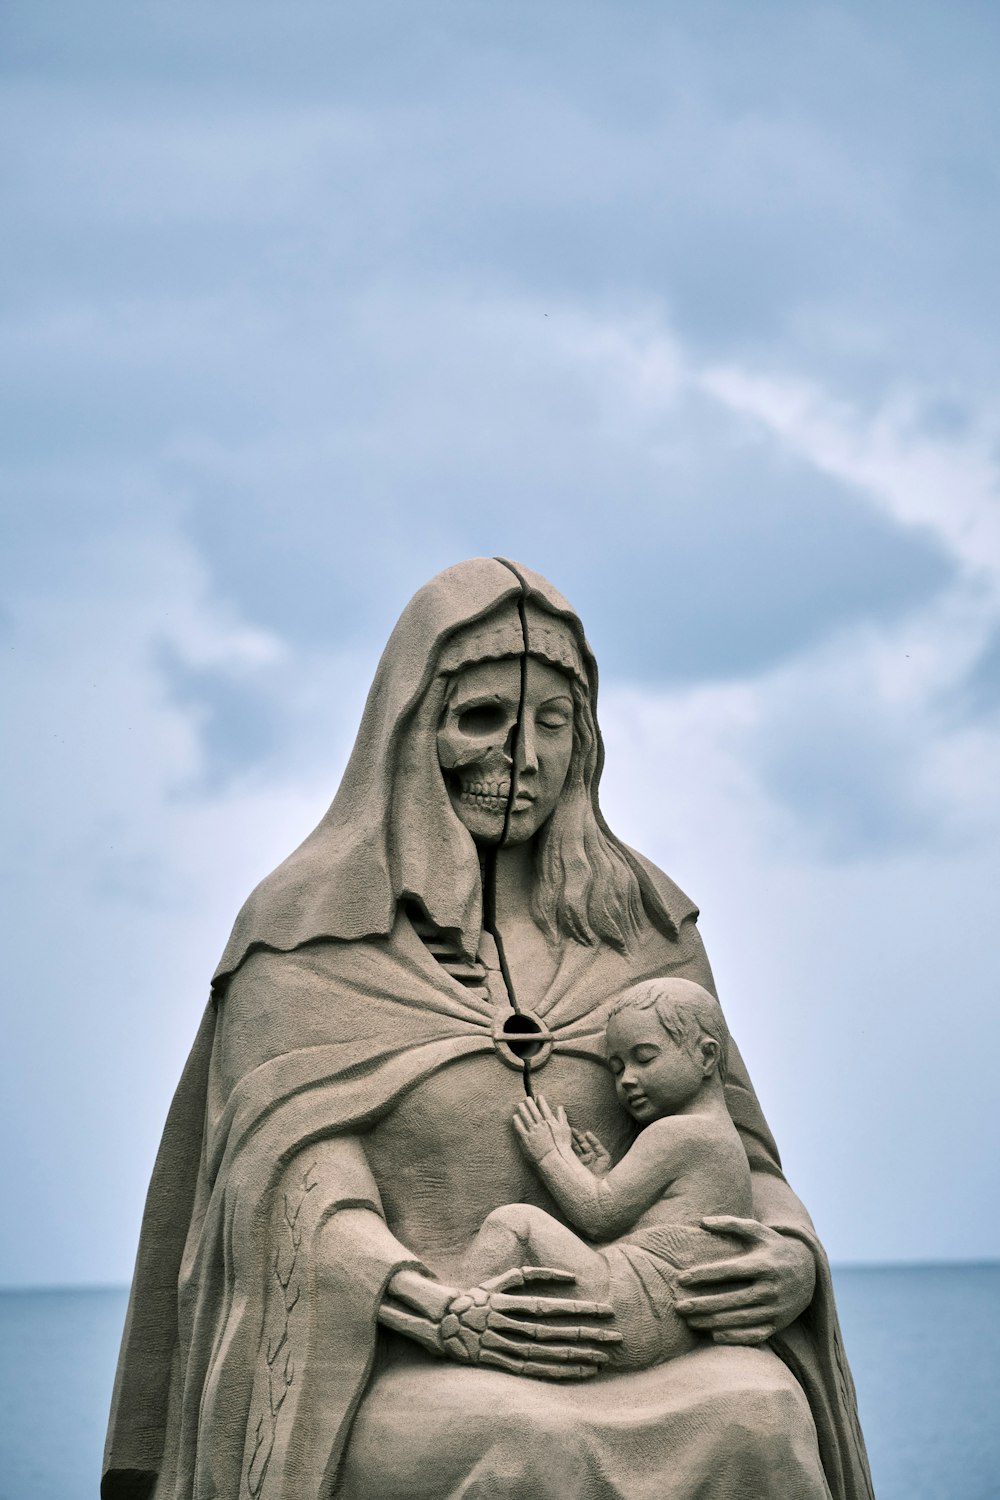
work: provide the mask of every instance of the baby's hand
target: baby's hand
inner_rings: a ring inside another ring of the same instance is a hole
[[[525,1099],[517,1108],[513,1122],[521,1146],[530,1159],[538,1164],[554,1150],[572,1151],[573,1133],[562,1105],[553,1112],[543,1097],[538,1095],[537,1099]]]
[[[598,1137],[592,1132],[572,1129],[572,1147],[579,1161],[595,1176],[605,1176],[612,1168],[612,1158]]]

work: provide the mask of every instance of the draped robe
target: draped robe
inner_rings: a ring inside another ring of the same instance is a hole
[[[477,865],[443,792],[432,752],[443,649],[458,631],[485,621],[496,637],[503,608],[518,590],[577,632],[595,698],[596,674],[574,615],[543,579],[487,559],[446,572],[411,602],[382,660],[340,794],[318,831],[250,898],[217,973],[216,988],[171,1111],[151,1184],[113,1402],[102,1493],[106,1500],[298,1500],[343,1495],[451,1496],[495,1493],[678,1500],[757,1492],[861,1500],[871,1493],[850,1378],[838,1332],[828,1268],[811,1222],[782,1177],[777,1152],[736,1049],[725,1092],[753,1171],[757,1216],[810,1246],[818,1268],[812,1306],[764,1350],[706,1346],[652,1371],[617,1373],[559,1389],[517,1376],[450,1365],[377,1328],[378,1307],[394,1274],[409,1266],[449,1280],[466,1231],[501,1201],[523,1198],[558,1212],[518,1156],[509,1123],[521,1086],[493,1034],[510,1001],[495,965],[484,992],[463,987],[428,953],[405,912],[412,899],[472,957],[484,953]],[[689,901],[658,870],[628,850],[647,916],[630,950],[564,941],[555,978],[534,1012],[553,1037],[539,1085],[621,1155],[632,1129],[615,1105],[601,1050],[605,1015],[624,986],[655,974],[676,973],[712,985]],[[401,1476],[381,1465],[387,1440],[407,1428],[410,1442]],[[563,1444],[569,1467],[553,1481],[552,1441]],[[757,1437],[772,1425],[776,1473]]]

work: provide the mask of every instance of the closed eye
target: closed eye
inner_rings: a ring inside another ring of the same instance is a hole
[[[567,698],[561,696],[540,705],[536,718],[536,723],[541,727],[548,729],[562,729],[572,722],[572,702]]]
[[[640,1065],[648,1064],[660,1055],[660,1049],[654,1046],[648,1047],[639,1047],[634,1050],[633,1055],[633,1060]]]

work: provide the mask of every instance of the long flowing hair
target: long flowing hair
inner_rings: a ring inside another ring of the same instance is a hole
[[[538,836],[531,912],[541,929],[554,940],[563,935],[589,947],[605,941],[620,951],[626,951],[641,928],[643,905],[638,880],[621,846],[602,829],[595,814],[598,761],[597,731],[589,696],[575,677],[571,682],[574,711],[574,745],[566,780],[557,806]]]

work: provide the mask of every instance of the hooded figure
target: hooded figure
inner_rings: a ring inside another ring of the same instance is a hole
[[[752,1168],[755,1215],[775,1242],[806,1247],[816,1269],[810,1304],[759,1348],[712,1342],[656,1368],[541,1383],[529,1375],[593,1375],[595,1367],[497,1357],[510,1341],[486,1332],[459,1350],[439,1339],[441,1318],[399,1287],[449,1285],[464,1247],[493,1208],[520,1199],[559,1212],[518,1152],[510,1119],[536,1072],[581,1128],[596,1130],[619,1158],[635,1130],[618,1105],[603,1056],[604,1021],[623,988],[670,973],[713,987],[690,901],[655,867],[613,837],[596,800],[603,755],[596,719],[597,670],[575,613],[542,577],[501,559],[474,559],[436,576],[406,608],[380,661],[341,788],[319,827],[247,900],[214,977],[211,1000],[171,1109],[149,1191],[112,1406],[101,1493],[105,1500],[350,1500],[504,1494],[540,1500],[729,1500],[741,1494],[867,1500],[872,1491],[824,1255],[808,1216],[783,1178],[776,1149],[734,1045],[725,1094]],[[503,805],[503,844],[512,826],[511,746],[520,743],[528,664],[541,664],[572,707],[572,752],[554,809],[531,839],[531,933],[547,960],[512,976],[497,915],[494,866],[469,829]],[[451,696],[462,674],[482,663],[517,664],[521,697],[512,719],[454,715]]]

